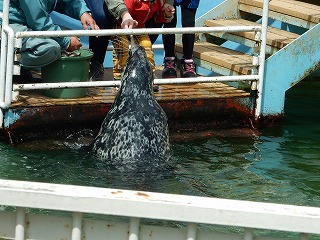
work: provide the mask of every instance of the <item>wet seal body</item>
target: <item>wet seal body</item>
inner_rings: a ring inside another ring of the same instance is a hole
[[[130,50],[130,54],[123,75],[120,88],[111,109],[108,113],[103,122],[99,132],[94,141],[93,146],[93,150],[98,158],[102,159],[118,167],[131,168],[147,167],[149,164],[160,166],[168,161],[171,152],[169,138],[169,134],[166,114],[155,99],[152,88],[153,78],[153,73],[146,56],[144,48],[140,46],[133,46]]]

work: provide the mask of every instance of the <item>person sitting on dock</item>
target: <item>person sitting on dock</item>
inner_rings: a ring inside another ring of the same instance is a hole
[[[56,25],[49,14],[54,11],[61,13],[75,19],[80,20],[84,30],[89,28],[97,31],[99,28],[95,21],[92,17],[89,9],[84,1],[84,0],[39,0],[10,0],[9,17],[9,25],[15,32],[32,31],[57,31],[61,30],[60,26]],[[22,41],[21,56],[22,54],[21,62],[22,68],[20,78],[22,82],[32,81],[32,77],[30,69],[39,68],[47,65],[59,59],[62,51],[66,51],[71,52],[80,49],[82,45],[79,38],[75,36],[67,37],[60,37],[45,38],[24,38]],[[3,12],[3,0],[0,0],[0,11]]]

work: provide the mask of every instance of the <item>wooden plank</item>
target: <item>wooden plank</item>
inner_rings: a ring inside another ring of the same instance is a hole
[[[246,92],[242,91],[223,83],[216,82],[212,83],[186,84],[164,85],[160,85],[159,92],[155,92],[155,96],[157,100],[172,100],[199,99],[222,98],[229,96],[236,96],[240,97],[249,95]],[[82,105],[93,104],[112,104],[117,93],[113,87],[106,89],[99,87],[97,88],[92,88],[88,91],[86,97],[73,99],[65,99],[53,98],[42,95],[40,91],[25,91],[20,93],[19,101],[13,102],[10,108],[28,108],[37,107],[60,106]]]
[[[270,19],[274,19],[281,22],[286,23],[304,28],[309,29],[317,25],[317,23],[308,21],[298,18],[292,16],[284,15],[284,14],[272,11],[269,11],[269,17]],[[262,14],[262,9],[254,6],[240,4],[238,8],[239,11],[247,12],[256,15],[261,16]]]
[[[299,37],[299,35],[294,33],[272,27],[268,27],[267,40],[267,45],[271,46],[275,48],[279,49],[285,46],[294,40]],[[260,24],[243,19],[220,19],[216,20],[209,20],[205,21],[205,26],[211,27],[234,26],[258,26],[262,24]],[[237,36],[242,37],[236,39],[239,43],[243,44],[246,42],[243,40],[240,39],[242,38],[247,39],[253,42],[255,42],[254,38],[256,33],[252,32],[238,32],[240,33],[235,33],[223,34],[227,40],[229,35]]]
[[[269,8],[270,12],[281,13],[281,14],[290,16],[302,19],[308,22],[319,23],[320,21],[320,6],[318,6],[311,4],[293,0],[271,0],[270,3]],[[239,0],[240,5],[242,4],[262,8],[263,2],[263,0]]]
[[[252,57],[243,53],[228,49],[214,44],[208,43],[195,43],[194,50],[194,57],[200,59],[204,60],[211,63],[237,72],[241,74],[251,74],[252,68],[253,68],[252,63]],[[176,51],[182,53],[182,45],[177,43],[176,47]]]

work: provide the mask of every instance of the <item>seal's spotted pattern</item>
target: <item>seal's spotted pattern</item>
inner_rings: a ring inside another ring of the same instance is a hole
[[[93,150],[99,158],[106,160],[113,164],[119,163],[128,167],[134,168],[146,162],[151,162],[159,164],[167,161],[170,156],[170,148],[168,128],[166,115],[155,99],[152,88],[153,74],[144,50],[141,46],[135,46],[130,49],[130,53],[123,76],[120,88],[112,107],[107,115],[93,144]]]

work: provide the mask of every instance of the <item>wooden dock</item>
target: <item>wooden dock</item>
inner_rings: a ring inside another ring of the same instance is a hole
[[[68,134],[85,129],[90,129],[97,131],[110,108],[115,98],[117,91],[115,87],[96,87],[86,89],[86,96],[82,98],[68,99],[60,99],[44,96],[40,90],[24,91],[20,91],[19,100],[13,103],[6,112],[6,119],[11,119],[7,116],[15,116],[11,122],[5,122],[4,135],[5,139],[12,144],[38,139],[57,138],[62,138]],[[172,134],[180,132],[191,133],[221,129],[240,128],[250,128],[252,119],[254,115],[250,93],[230,86],[224,83],[211,82],[213,83],[207,83],[164,85],[159,85],[159,91],[154,93],[158,102],[167,114],[170,131]],[[106,68],[105,75],[105,80],[111,79],[111,70]],[[162,71],[156,70],[156,76],[160,76]]]
[[[157,100],[167,114],[170,133],[187,133],[192,134],[207,131],[241,128],[249,129],[256,125],[272,125],[282,120],[284,109],[285,92],[318,68],[320,63],[319,56],[319,38],[320,6],[295,0],[271,0],[269,8],[269,19],[280,22],[281,26],[268,26],[266,36],[266,50],[263,88],[259,93],[260,112],[258,117],[255,116],[256,96],[248,90],[223,83],[208,83],[161,85],[159,92],[154,93]],[[3,111],[4,115],[3,133],[4,139],[13,144],[35,139],[61,138],[67,134],[87,128],[97,131],[111,107],[117,92],[113,87],[88,88],[85,97],[73,99],[58,99],[46,97],[39,90],[20,92],[19,100],[13,103],[9,109]],[[252,32],[214,32],[197,35],[197,41],[194,48],[194,60],[198,66],[222,76],[249,75],[258,71],[257,64],[252,55],[258,54],[261,42]],[[249,26],[259,26],[262,15],[263,0],[226,0],[221,4],[196,21],[196,26],[200,27]],[[252,53],[238,49],[230,49],[222,44],[228,41],[241,45],[252,50]],[[176,56],[181,59],[182,51],[182,44],[176,44]],[[112,80],[110,68],[106,69],[105,80]],[[161,72],[159,68],[156,72],[156,77],[160,78]],[[248,84],[243,84],[248,88]]]

